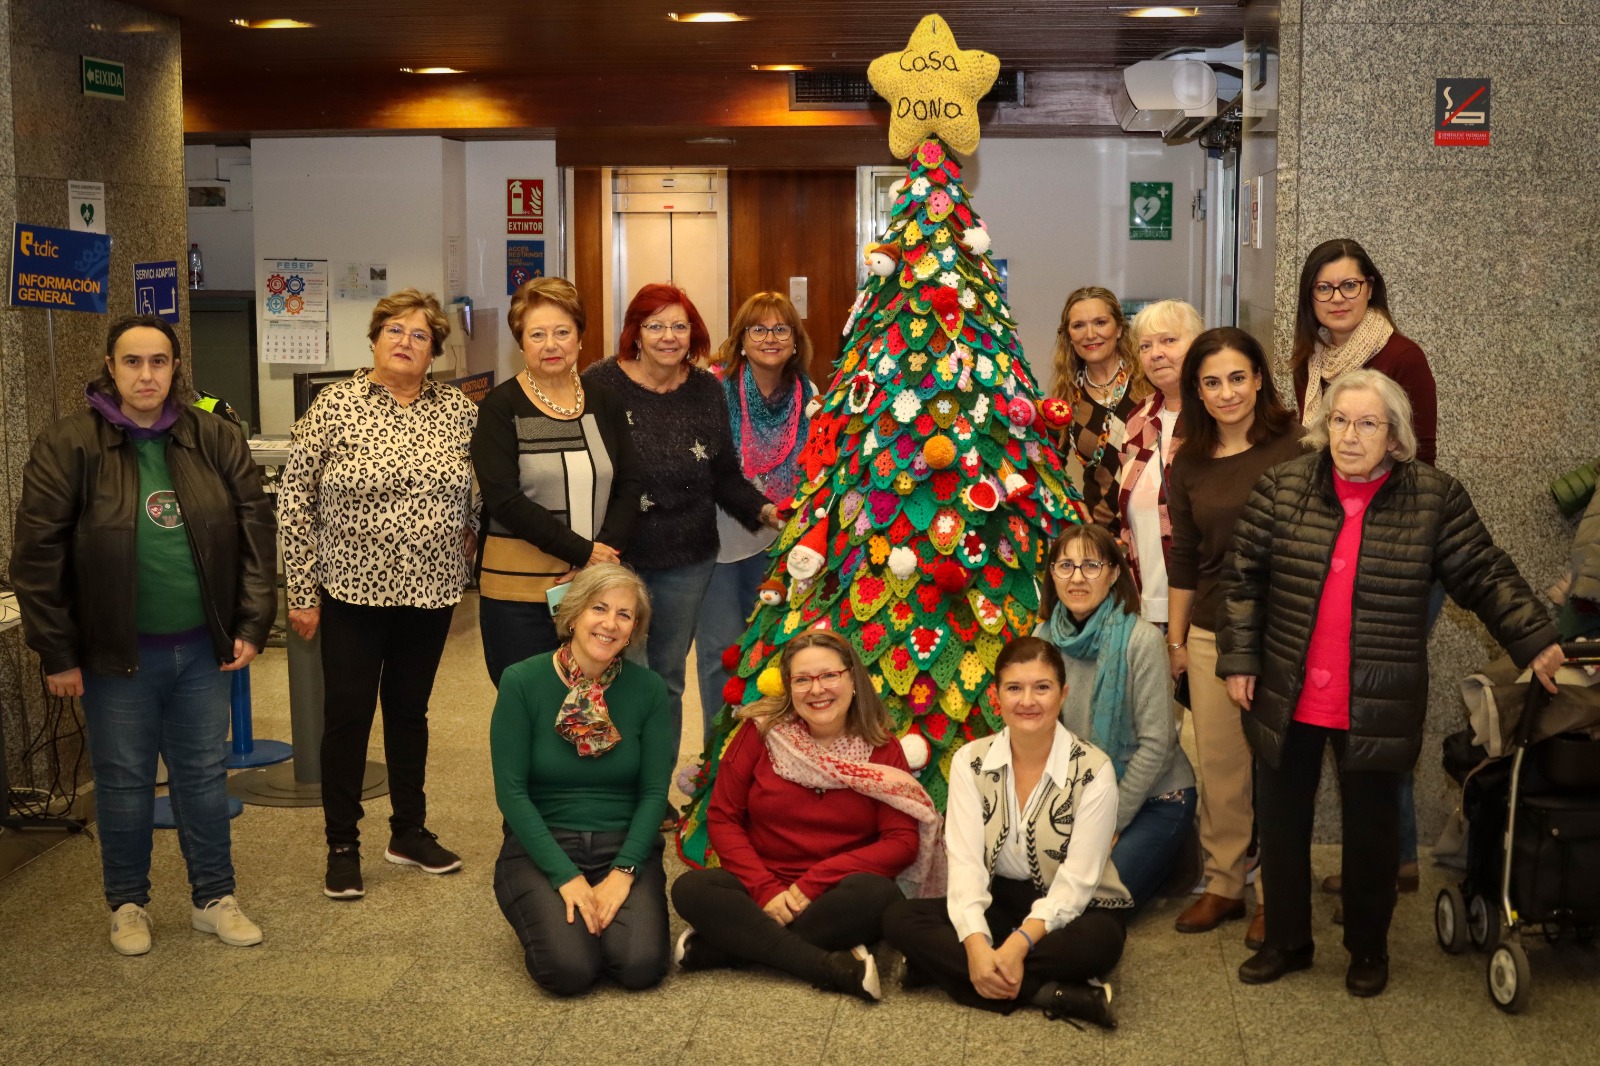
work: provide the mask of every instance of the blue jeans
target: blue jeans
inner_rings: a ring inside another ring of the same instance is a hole
[[[226,779],[227,740],[230,726],[230,675],[221,672],[209,634],[203,633],[175,643],[141,639],[138,671],[129,677],[83,671],[83,703],[95,784],[98,831],[106,899],[113,909],[130,902],[143,906],[149,903],[154,803],[158,752],[168,768],[172,815],[188,873],[193,904],[200,906],[235,892]]]
[[[479,610],[479,625],[486,666],[496,688],[505,669],[528,658],[556,650],[560,643],[551,610],[546,603],[503,600],[480,595]]]
[[[730,646],[738,644],[744,636],[749,616],[757,602],[758,587],[765,579],[771,562],[763,551],[744,560],[716,564],[703,603],[694,637],[703,723],[703,743],[709,748],[713,721],[723,704],[722,691],[730,677],[721,664],[722,653]]]
[[[715,564],[715,558],[668,569],[638,571],[651,596],[652,614],[647,638],[642,642],[635,636],[626,653],[633,661],[646,665],[666,682],[669,692],[675,743],[682,733],[682,697],[685,687],[687,654],[695,633],[698,619]]]
[[[1147,799],[1127,827],[1122,830],[1111,855],[1118,874],[1132,896],[1135,908],[1141,907],[1152,898],[1166,881],[1193,825],[1197,803],[1197,790],[1191,787],[1182,790],[1180,800]]]

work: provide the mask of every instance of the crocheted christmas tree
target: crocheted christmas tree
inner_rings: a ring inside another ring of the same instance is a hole
[[[959,745],[1000,728],[993,692],[993,666],[1004,643],[1037,625],[1040,568],[1046,549],[1063,524],[1084,521],[1081,499],[1067,481],[1050,438],[1071,415],[1060,400],[1042,399],[1023,354],[989,249],[988,233],[969,201],[957,162],[936,134],[916,142],[895,193],[888,230],[865,251],[869,267],[845,329],[846,347],[811,423],[791,517],[772,549],[773,567],[741,643],[723,654],[731,678],[722,695],[725,705],[679,840],[688,861],[705,860],[704,808],[722,751],[740,721],[732,712],[783,687],[777,664],[785,643],[808,628],[831,627],[853,643],[895,724],[912,767],[942,810],[946,798],[949,760]]]

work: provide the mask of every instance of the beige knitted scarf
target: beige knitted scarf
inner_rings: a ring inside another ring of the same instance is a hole
[[[1320,328],[1308,366],[1309,375],[1302,411],[1302,425],[1309,427],[1319,418],[1323,389],[1346,372],[1361,368],[1383,348],[1395,331],[1394,326],[1381,311],[1369,307],[1363,319],[1345,343],[1337,346],[1331,344],[1332,336],[1326,328]]]

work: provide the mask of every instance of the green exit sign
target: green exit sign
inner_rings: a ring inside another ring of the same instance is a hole
[[[87,96],[98,96],[121,100],[125,100],[126,95],[125,82],[125,67],[123,63],[86,56],[81,56],[83,93]]]

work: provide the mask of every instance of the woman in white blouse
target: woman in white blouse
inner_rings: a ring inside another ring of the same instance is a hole
[[[906,959],[905,987],[935,983],[960,1004],[1008,1014],[1022,1006],[1039,1006],[1048,1018],[1082,1019],[1112,1029],[1111,986],[1102,980],[1121,957],[1124,939],[1123,916],[1132,903],[1109,858],[1117,820],[1117,782],[1109,756],[1060,725],[1065,667],[1060,653],[1050,642],[1031,636],[1013,639],[997,658],[998,706],[1006,728],[958,749],[951,764],[946,830],[949,871],[947,899],[907,900],[893,905],[884,918],[885,937]]]

